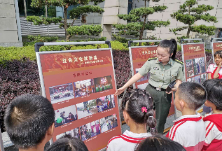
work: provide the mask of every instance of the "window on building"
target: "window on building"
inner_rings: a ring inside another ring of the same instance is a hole
[[[128,15],[132,9],[133,5],[133,0],[128,0]]]

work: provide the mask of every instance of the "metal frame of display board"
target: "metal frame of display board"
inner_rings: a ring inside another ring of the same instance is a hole
[[[0,130],[0,151],[4,151],[3,141],[2,137],[1,128]]]
[[[214,40],[218,40],[220,41],[216,41],[219,42],[222,44],[222,38],[211,38],[211,44],[212,56],[210,60],[209,59],[209,63],[213,58],[213,63],[214,61],[214,51],[213,44],[216,43],[215,41],[214,43]],[[222,49],[221,48],[221,50],[222,50]],[[209,64],[208,63],[208,65],[209,65]]]
[[[38,62],[37,60],[39,74],[40,78],[40,82],[42,91],[42,96],[46,97],[45,87],[44,84],[43,77],[42,68],[40,60],[40,55],[38,54],[49,54],[53,52],[54,53],[61,53],[61,51],[49,51],[39,52],[40,47],[45,46],[65,45],[82,45],[99,44],[106,44],[110,47],[109,48],[93,49],[75,50],[71,50],[63,51],[64,53],[67,52],[82,52],[93,51],[97,51],[110,50],[112,62],[113,70],[114,80],[116,81],[114,66],[114,64],[112,50],[110,41],[91,41],[87,42],[52,42],[36,43],[35,45],[35,49],[36,55]],[[119,116],[119,123],[118,123],[121,128],[121,121],[120,115],[120,113]],[[116,105],[119,109],[118,100],[118,95],[117,97],[117,105]],[[52,138],[50,141],[50,144],[54,143],[53,142]],[[117,90],[117,85],[115,83],[116,87],[115,87]],[[122,133],[122,129],[121,129],[121,133]]]
[[[185,69],[185,65],[184,54],[183,51],[184,53],[183,46],[183,45],[196,44],[204,44],[204,52],[205,52],[205,44],[204,39],[181,39],[181,47],[182,55],[182,59],[184,63],[184,71]],[[197,40],[202,42],[194,43],[183,43],[186,41],[198,41]],[[200,113],[204,110],[203,109],[201,106],[200,109],[197,109],[197,112]],[[205,59],[205,64],[206,62],[206,54],[204,53]],[[186,81],[186,76],[184,72],[184,77]],[[207,64],[205,69],[206,71],[207,66]]]
[[[158,45],[146,46],[135,46],[131,47],[132,42],[133,43],[137,43],[140,42],[138,43],[143,42],[159,42],[162,40],[135,40],[133,41],[128,41],[129,53],[130,58],[131,70],[131,75],[130,73],[129,77],[134,75],[133,62],[132,53],[132,49],[130,48],[147,48],[156,46]],[[133,84],[133,88],[136,88],[135,83]],[[125,91],[126,93],[126,90]]]

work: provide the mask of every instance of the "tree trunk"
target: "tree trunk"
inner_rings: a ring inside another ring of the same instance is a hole
[[[189,36],[191,29],[191,25],[189,23],[187,34],[187,38],[189,38]],[[190,16],[190,5],[188,8],[188,13]]]
[[[24,8],[25,18],[27,18],[27,11],[26,4],[26,0],[22,0],[24,1]]]
[[[139,40],[142,40],[143,34],[144,31],[147,18],[147,15],[145,15],[144,18],[143,26],[140,32]],[[145,1],[145,9],[146,7],[146,0]],[[141,46],[141,43],[138,44]]]
[[[45,15],[46,19],[48,16],[47,11],[48,13],[47,9],[47,5],[45,5]]]
[[[66,6],[68,5],[64,6],[64,22],[65,36],[67,42],[69,40],[67,30],[67,12],[68,6]]]

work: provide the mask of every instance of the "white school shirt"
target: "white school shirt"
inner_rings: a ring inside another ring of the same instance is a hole
[[[215,64],[211,64],[208,66],[207,73],[213,73],[214,71],[217,67],[217,65]],[[219,74],[222,75],[222,66],[220,70],[219,69]]]
[[[107,151],[134,151],[137,146],[140,142],[148,137],[152,136],[151,133],[142,133],[138,134],[131,132],[127,130],[121,135],[117,136],[116,136],[110,139],[107,146]]]
[[[222,149],[222,114],[208,114],[204,119],[206,131],[206,136],[203,151],[221,151]]]
[[[175,123],[174,124],[167,135],[168,138],[181,144],[186,150],[187,151],[201,151],[202,147],[203,148],[205,137],[205,128],[204,123],[201,116],[199,115],[186,115],[182,116],[173,122]]]

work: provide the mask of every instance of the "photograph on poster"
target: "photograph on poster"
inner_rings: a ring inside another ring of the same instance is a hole
[[[149,71],[147,75],[146,73],[142,78],[137,81],[138,82],[147,81],[149,79],[150,75]],[[136,68],[136,73],[138,73],[140,68]]]
[[[192,62],[192,60],[186,60],[186,67],[187,73],[187,77],[191,77],[194,76],[194,72]]]
[[[78,119],[80,119],[94,114],[98,113],[98,109],[97,107],[96,100],[91,100],[84,102],[77,104],[76,103],[77,109]]]
[[[91,137],[93,137],[99,134],[100,134],[100,125],[99,120],[97,120],[90,123],[90,124],[92,132],[91,133]]]
[[[96,92],[100,92],[114,88],[112,86],[112,77],[110,76],[104,76],[106,77],[102,77],[96,78],[94,79],[96,90]]]
[[[68,131],[64,133],[62,133],[56,136],[56,140],[66,135],[71,135],[69,136],[74,137],[80,139],[80,137],[79,128],[76,128],[70,131]]]
[[[202,84],[206,79],[207,81],[207,75],[206,74],[202,74],[200,78],[202,79],[200,79],[201,83]]]
[[[94,121],[90,123],[88,123],[82,126],[80,126],[81,140],[84,141],[99,134],[100,134],[100,127],[99,120],[95,120],[97,121]]]
[[[73,87],[72,83],[66,83],[68,84],[59,85],[51,87],[49,87],[50,96],[51,102],[52,104],[60,102],[67,100],[72,99],[74,98],[74,94]]]
[[[196,75],[203,73],[207,72],[206,71],[205,68],[205,64],[204,57],[200,58],[197,58],[193,59],[194,73]]]
[[[192,77],[193,78],[189,78],[188,77],[187,82],[194,82],[194,78]]]
[[[86,96],[90,95],[90,94],[95,92],[94,84],[94,80],[93,79],[90,79],[86,80],[74,82],[74,86],[75,90],[74,89],[75,93],[75,97],[79,97]]]
[[[101,119],[100,118],[101,133],[103,133],[118,126],[116,114],[115,114],[113,115],[112,115],[105,117]]]
[[[76,110],[76,106],[74,105],[67,107],[56,110],[55,111],[55,127],[61,126],[67,123],[69,123],[78,119]]]
[[[205,73],[206,72],[205,65],[205,58],[203,57],[201,58],[199,58],[199,62],[201,71],[201,73]]]
[[[137,86],[140,90],[141,89],[145,90],[148,84],[148,81],[147,83],[141,84]]]
[[[200,83],[200,75],[194,77],[194,82],[199,83]]]
[[[115,104],[114,95],[107,95],[109,96],[105,96],[95,99],[96,101],[96,105],[98,109],[98,112],[101,112],[115,107]]]

